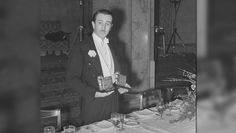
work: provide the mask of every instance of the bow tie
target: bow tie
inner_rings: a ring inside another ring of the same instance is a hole
[[[104,38],[103,43],[108,44],[109,43],[109,39],[108,38]]]

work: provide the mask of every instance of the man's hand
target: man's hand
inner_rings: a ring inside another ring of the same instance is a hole
[[[99,98],[108,96],[114,92],[115,91],[105,92],[98,92],[98,90],[95,94],[95,98]]]
[[[128,89],[122,88],[118,88],[119,93],[122,94],[129,92],[128,91]]]
[[[122,94],[126,93],[130,90],[123,88],[118,88],[119,93]],[[130,85],[126,83],[125,86],[126,87],[131,88],[131,86]]]
[[[131,86],[127,83],[126,82],[125,87],[131,88]]]

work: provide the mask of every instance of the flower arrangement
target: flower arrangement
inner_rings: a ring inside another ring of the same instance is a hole
[[[187,119],[192,120],[196,115],[196,74],[190,72],[183,69],[177,68],[181,72],[181,76],[183,76],[183,78],[167,78],[169,79],[163,81],[167,81],[174,82],[183,81],[190,82],[191,84],[191,86],[189,90],[187,95],[182,94],[177,96],[178,98],[182,100],[181,104],[179,104],[179,107],[180,115],[177,119],[171,120],[170,119],[170,123],[172,123],[186,120]],[[165,104],[165,110],[169,108],[171,109],[172,107],[176,106],[176,105],[175,101],[171,102],[166,106]]]

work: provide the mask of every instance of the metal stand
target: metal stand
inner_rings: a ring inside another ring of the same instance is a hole
[[[160,39],[159,38],[159,36],[161,36],[162,42],[162,47],[160,46],[156,47],[159,49],[163,51],[163,56],[165,56],[166,52],[165,36],[165,33],[164,28],[159,26],[155,26],[155,34],[156,38]],[[157,43],[156,45],[158,45]]]
[[[175,51],[176,43],[176,35],[180,41],[181,41],[183,46],[185,45],[184,41],[183,40],[180,36],[178,32],[177,33],[176,20],[177,14],[180,6],[181,0],[170,0],[170,2],[174,4],[174,13],[173,28],[173,32],[170,39],[166,52],[167,55],[171,46],[172,46],[172,53],[173,53],[177,52]]]

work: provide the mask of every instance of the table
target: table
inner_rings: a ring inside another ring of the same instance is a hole
[[[136,116],[137,120],[140,124],[136,126],[132,127],[130,127],[124,126],[124,130],[120,131],[119,130],[115,128],[110,130],[102,130],[94,133],[194,133],[196,132],[196,128],[195,127],[196,123],[195,119],[189,120],[185,120],[181,122],[171,123],[170,124],[169,120],[174,119],[178,117],[178,113],[174,112],[165,113],[163,114],[163,118],[162,118],[154,112],[153,111],[153,115],[143,115],[143,117],[141,117],[140,113],[146,112],[144,114],[148,111],[150,112],[150,109],[143,109],[145,110],[136,111],[129,114],[127,115],[132,116]],[[92,126],[95,124],[89,124],[91,125],[86,125],[79,128],[76,132],[77,133],[93,133],[93,131],[88,128]],[[169,116],[170,113],[173,115],[171,116]]]
[[[197,128],[199,133],[224,133],[222,132],[229,133],[235,133],[236,127],[236,94],[234,97],[235,100],[227,107],[222,108],[224,109],[224,113],[219,113],[214,107],[214,100],[213,100],[210,98],[199,101],[198,100],[197,117]],[[231,97],[228,95],[226,95],[226,97]]]

